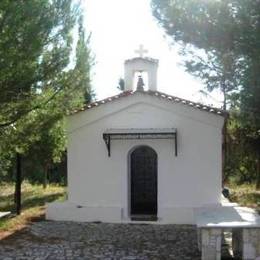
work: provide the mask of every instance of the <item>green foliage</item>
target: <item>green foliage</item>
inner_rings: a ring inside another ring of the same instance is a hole
[[[90,83],[91,79],[90,78],[90,70],[92,65],[94,65],[94,60],[91,54],[89,47],[88,47],[91,36],[90,34],[86,39],[83,23],[83,16],[81,15],[79,19],[78,28],[78,35],[79,37],[76,49],[76,62],[75,71],[77,71],[79,78],[79,85],[82,89],[84,96],[84,102],[85,104],[91,102],[95,95],[91,88]]]
[[[230,114],[230,119],[228,125],[228,142],[227,151],[229,155],[227,158],[226,173],[230,180],[235,183],[239,185],[243,183],[250,183],[257,179],[257,172],[256,168],[254,152],[248,138],[247,139],[248,130],[243,127],[241,123],[240,117],[240,113],[236,113],[234,110]]]
[[[234,17],[228,1],[221,1],[183,0],[152,0],[152,6],[154,15],[165,30],[167,34],[171,36],[175,42],[179,42],[182,47],[181,54],[185,57],[184,61],[184,65],[187,71],[193,75],[200,78],[205,84],[209,92],[214,89],[218,89],[222,91],[224,98],[224,110],[230,93],[236,90],[237,86],[237,77],[239,73],[239,67],[236,61],[237,57],[233,47],[233,35],[236,30],[234,27]]]
[[[0,28],[1,32],[0,49],[0,66],[1,70],[0,74],[1,94],[1,110],[0,126],[9,126],[31,111],[44,106],[52,99],[53,95],[57,95],[62,87],[61,83],[65,76],[63,69],[68,65],[72,39],[69,33],[75,22],[75,18],[72,14],[71,5],[70,1],[52,1],[52,5],[48,0],[42,1],[5,1],[0,4],[1,15]]]
[[[92,96],[90,84],[90,70],[92,63],[88,43],[85,37],[80,7],[73,4],[73,0],[45,0],[17,1],[5,0],[0,2],[0,133],[0,177],[7,174],[10,167],[14,165],[15,152],[19,152],[25,157],[34,154],[33,159],[43,165],[59,162],[66,149],[66,140],[64,130],[64,116],[74,110],[83,106],[87,95],[89,100]],[[76,52],[76,64],[72,67],[73,43],[73,30],[78,24],[79,34]]]
[[[230,200],[233,202],[239,203],[242,206],[250,207],[255,208],[260,214],[260,191],[257,191],[253,186],[249,184],[237,185],[231,182],[229,185],[230,189]]]

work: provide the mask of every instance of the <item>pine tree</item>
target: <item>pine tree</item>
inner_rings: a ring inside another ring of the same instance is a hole
[[[34,151],[42,162],[59,161],[66,148],[66,140],[64,130],[64,117],[72,111],[83,106],[86,93],[91,95],[90,86],[90,70],[92,63],[89,55],[89,47],[85,44],[84,51],[77,59],[84,58],[84,65],[87,69],[86,74],[81,68],[79,60],[76,65],[72,66],[71,58],[73,54],[73,30],[77,24],[82,13],[79,5],[75,5],[72,0],[43,0],[17,1],[5,0],[0,2],[0,132],[0,177],[7,173],[10,167],[15,167],[15,159],[19,157],[19,166],[27,154]],[[84,29],[81,23],[81,34],[78,39],[82,39]]]

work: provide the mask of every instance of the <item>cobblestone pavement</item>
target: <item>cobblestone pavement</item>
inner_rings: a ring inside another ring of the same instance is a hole
[[[36,223],[14,235],[0,241],[0,259],[9,260],[15,259],[24,260],[39,260],[46,259],[51,260],[68,259],[66,260],[75,259],[79,260],[88,259],[97,259],[112,260],[121,259],[125,260],[144,259],[154,260],[157,259],[196,260],[201,258],[197,248],[196,238],[197,240],[196,227],[187,225],[164,225],[120,224],[88,223],[57,222],[45,221]]]

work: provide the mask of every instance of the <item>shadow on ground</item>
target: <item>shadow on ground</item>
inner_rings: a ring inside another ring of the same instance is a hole
[[[38,206],[43,206],[48,202],[52,202],[64,196],[64,194],[63,192],[51,194],[34,195],[34,192],[30,191],[28,192],[24,192],[21,196],[25,198],[23,199],[22,200],[22,208],[23,210],[31,208]],[[8,203],[0,203],[0,209],[0,211],[9,211],[14,212],[15,210],[15,206],[14,202],[13,195],[9,195],[7,196],[1,196],[1,200],[4,201],[11,201]],[[1,204],[5,204],[3,205],[1,205]]]

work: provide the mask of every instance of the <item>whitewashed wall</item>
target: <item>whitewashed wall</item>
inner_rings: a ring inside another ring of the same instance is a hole
[[[149,145],[158,153],[158,217],[161,223],[194,223],[193,214],[193,208],[205,205],[214,205],[220,203],[221,189],[221,147],[223,118],[220,116],[155,97],[136,92],[134,95],[120,99],[74,115],[68,118],[68,205],[81,205],[82,217],[76,217],[83,221],[96,220],[115,222],[129,220],[129,189],[128,152],[134,147],[140,145]],[[177,128],[178,134],[178,157],[174,156],[174,140],[113,140],[111,144],[111,157],[109,157],[102,136],[103,132],[110,128]],[[54,206],[47,211],[47,217],[51,219],[61,219],[61,214],[63,219],[73,220],[78,213],[61,213]]]

